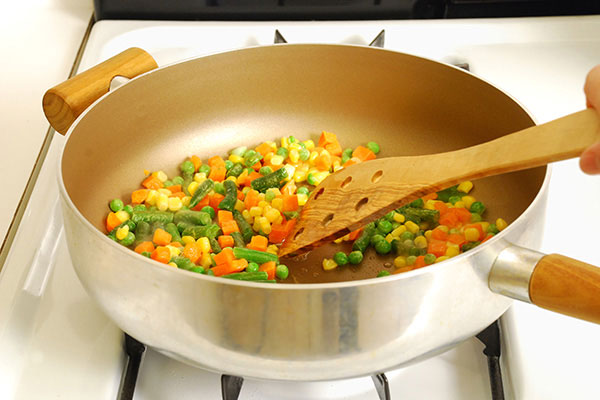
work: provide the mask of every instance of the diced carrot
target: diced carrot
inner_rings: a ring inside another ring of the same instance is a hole
[[[336,142],[329,143],[325,145],[325,149],[332,155],[337,156],[341,156],[342,154],[342,148],[338,141],[334,141]]]
[[[449,209],[449,208],[444,202],[440,201],[434,203],[434,208],[440,212],[440,216],[444,215]]]
[[[162,263],[167,264],[170,260],[171,256],[171,252],[170,251],[167,247],[159,246],[152,252],[151,257],[152,259]]]
[[[265,237],[261,235],[256,235],[252,237],[250,242],[246,247],[250,249],[261,251],[266,251],[268,244],[268,239]]]
[[[284,195],[294,195],[296,192],[297,188],[293,179],[290,179],[281,189],[281,193]]]
[[[121,224],[121,222],[114,212],[110,212],[107,217],[106,222],[106,227],[108,232],[110,232]]]
[[[224,196],[218,193],[214,193],[210,198],[209,201],[209,205],[214,208],[213,209],[217,210],[220,203],[224,198]]]
[[[246,184],[249,185],[254,180],[263,177],[263,175],[255,171],[254,171],[252,172],[251,172],[246,180]]]
[[[196,263],[199,258],[201,257],[202,253],[200,249],[200,248],[196,242],[192,242],[194,243],[190,243],[186,244],[183,250],[183,256],[187,257],[189,259],[193,262]]]
[[[143,186],[148,189],[152,189],[157,190],[163,187],[164,186],[162,182],[156,177],[154,175],[150,175],[142,182],[142,186]]]
[[[299,206],[298,201],[298,196],[296,195],[284,195],[282,196],[283,202],[282,211],[286,212],[289,211],[294,211],[298,210]]]
[[[352,157],[343,164],[343,167],[347,167],[361,162],[361,160],[357,158],[353,157]]]
[[[234,232],[239,232],[239,228],[236,221],[234,220],[229,220],[231,221],[226,221],[222,223],[221,228],[223,232],[223,234],[228,235],[229,235]]]
[[[483,243],[490,239],[495,235],[491,234],[488,234],[482,241],[481,239],[481,243]]]
[[[447,240],[448,236],[448,234],[446,231],[437,228],[432,231],[432,238],[436,240],[440,240],[444,241]]]
[[[179,184],[175,185],[173,185],[166,188],[170,191],[171,191],[171,193],[181,192],[182,190],[182,186]]]
[[[264,142],[255,148],[255,151],[259,153],[264,157],[268,153],[273,151],[273,148],[268,143]]]
[[[173,242],[171,242],[167,245],[169,246],[181,248],[184,246],[179,242],[175,241]]]
[[[224,165],[216,165],[211,167],[211,170],[208,178],[212,180],[217,182],[221,182],[225,179],[227,171]]]
[[[447,226],[451,228],[457,226],[459,222],[457,215],[453,213],[448,212],[440,216],[439,220],[439,224]]]
[[[444,241],[433,240],[429,242],[428,247],[428,253],[434,254],[436,257],[440,257],[445,255],[447,249],[447,245],[445,241]]]
[[[250,167],[256,171],[259,171],[262,166],[262,165],[261,161],[258,161],[253,165]]]
[[[336,142],[338,141],[337,137],[334,133],[323,131],[322,132],[318,142],[318,146],[324,148],[326,144]]]
[[[144,241],[146,242],[142,242],[135,247],[134,251],[140,254],[144,252],[153,252],[155,248],[154,244],[150,241]]]
[[[244,200],[244,204],[245,208],[249,210],[250,208],[258,205],[259,201],[259,192],[253,189],[252,189],[248,191]]]
[[[410,271],[414,269],[414,266],[404,266],[406,267],[401,267],[396,269],[392,274],[397,274]]]
[[[231,262],[235,259],[232,248],[224,248],[221,252],[215,255],[214,256],[214,260],[217,265],[222,264],[231,264]]]
[[[240,175],[238,176],[237,181],[238,186],[246,185],[246,182],[248,177],[248,173],[247,169],[244,169]]]
[[[425,202],[429,200],[433,200],[437,199],[437,194],[436,192],[432,192],[422,197],[423,201]]]
[[[226,275],[231,273],[240,272],[244,270],[248,266],[248,261],[244,259],[236,259],[226,264],[217,264],[215,267],[211,268],[215,276],[221,276]]]
[[[191,209],[195,211],[200,211],[203,207],[208,206],[209,206],[210,198],[210,196],[206,195],[200,200],[196,206]]]
[[[359,237],[363,230],[363,228],[360,228],[354,231],[350,232],[349,236],[349,240],[354,241],[352,240],[356,240]]]
[[[456,234],[452,234],[448,235],[447,241],[459,245],[459,246],[466,242],[466,240],[463,234],[462,234],[454,233]]]
[[[134,190],[131,195],[132,204],[139,204],[143,203],[146,199],[148,195],[149,191],[148,189],[141,189],[137,190]]]
[[[218,242],[221,248],[232,247],[234,246],[234,240],[232,236],[228,235],[220,235],[218,238]]]
[[[321,171],[329,171],[329,168],[330,170],[332,164],[331,157],[328,153],[324,153],[318,156],[317,156],[314,162],[315,163],[315,167]]]
[[[362,161],[366,161],[371,160],[376,158],[376,156],[371,150],[366,147],[361,145],[362,146],[359,146],[353,151],[352,156],[357,158],[361,160]]]
[[[263,271],[267,272],[268,276],[268,279],[275,279],[276,265],[275,261],[270,261],[268,262],[260,265],[259,270],[259,271]]]
[[[465,224],[464,229],[474,228],[478,230],[479,232],[479,236],[478,240],[482,240],[485,236],[485,234],[481,225],[482,224],[474,223],[476,224],[472,224],[466,225]]]
[[[244,201],[245,197],[245,195],[242,191],[238,190],[237,193],[237,199],[242,200],[240,201]]]
[[[222,157],[221,157],[217,155],[210,158],[209,157],[208,164],[211,168],[218,167],[223,167],[225,166],[225,162]]]
[[[199,168],[202,164],[202,162],[201,160],[198,156],[194,155],[193,154],[190,158],[190,160],[194,165],[195,172],[196,170],[197,172]]]
[[[159,228],[155,230],[153,237],[153,242],[158,245],[161,246],[165,246],[171,242],[172,236],[171,234],[160,228]]]
[[[425,267],[425,265],[426,265],[424,260],[424,256],[420,255],[422,256],[418,256],[413,266],[413,270],[414,269]]]
[[[221,226],[224,222],[233,220],[233,215],[231,211],[223,210],[218,210],[217,214],[217,218],[219,226]]]
[[[182,199],[187,195],[184,192],[180,191],[179,192],[175,192],[170,195],[169,197],[177,197],[181,199]]]
[[[271,232],[269,235],[269,241],[272,243],[281,243],[287,236],[292,230],[296,222],[296,218],[289,220],[285,221],[280,224],[274,223],[271,227]]]
[[[471,221],[471,215],[470,211],[464,208],[460,207],[456,207],[451,209],[452,212],[456,214],[460,222],[465,223],[467,223]]]

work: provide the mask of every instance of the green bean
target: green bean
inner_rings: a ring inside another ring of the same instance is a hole
[[[171,241],[173,242],[177,242],[183,244],[184,244],[182,240],[179,232],[177,226],[173,223],[168,223],[165,227],[165,231],[169,233],[172,237]]]
[[[370,243],[371,237],[377,230],[375,223],[368,223],[364,229],[359,238],[354,241],[352,248],[355,252],[356,251],[364,252]]]
[[[223,200],[219,203],[218,207],[223,210],[232,211],[236,203],[237,199],[237,187],[236,183],[230,180],[226,180],[222,183],[225,187],[225,196]]]
[[[251,185],[253,189],[264,193],[267,189],[275,187],[278,188],[280,184],[288,175],[286,168],[281,168],[271,173],[262,177],[256,179],[252,181]]]
[[[138,244],[142,242],[151,240],[152,236],[152,231],[149,223],[148,223],[144,221],[140,221],[137,225],[135,229],[135,233],[137,240]]]
[[[193,226],[188,226],[184,228],[181,232],[181,236],[191,236],[195,239],[199,239],[201,237],[206,237],[206,233],[207,227],[205,226],[201,226],[191,225]],[[178,229],[181,224],[187,224],[185,223],[180,222],[178,225]]]
[[[210,215],[211,219],[214,219],[216,215],[214,208],[213,208],[210,206],[204,206],[200,211],[208,213]]]
[[[186,173],[188,175],[193,175],[193,174],[195,170],[194,164],[189,160],[185,160],[180,166],[180,169],[182,173],[183,174],[185,178]]]
[[[129,246],[133,244],[135,240],[135,234],[132,232],[128,232],[125,238],[119,241],[119,243],[125,246]]]
[[[209,165],[205,164],[204,164],[200,166],[198,170],[199,173],[204,173],[208,177],[211,171],[211,167]]]
[[[164,211],[134,211],[131,218],[132,221],[137,224],[142,221],[147,223],[160,222],[164,224],[171,222],[173,222],[173,213]]]
[[[234,219],[237,223],[243,238],[246,243],[249,243],[251,239],[254,235],[254,231],[250,225],[239,211],[234,209],[232,212]]]
[[[211,247],[211,248],[214,254],[217,254],[221,252],[222,250],[219,244],[217,239],[214,237],[209,237],[208,236]]]
[[[216,193],[223,195],[225,194],[225,190],[224,186],[222,182],[215,182],[213,187],[213,191]]]
[[[190,200],[189,207],[192,208],[196,206],[212,189],[214,185],[214,181],[207,179],[200,184],[194,193]]]
[[[193,227],[197,226],[196,225],[186,222],[180,222],[176,224],[178,230],[182,236],[184,236],[183,233],[186,229]]]
[[[211,224],[212,220],[211,216],[207,213],[202,211],[180,210],[174,214],[173,222],[176,224],[180,222],[185,222],[196,225],[207,225]]]
[[[244,272],[234,273],[222,276],[223,278],[236,280],[253,281],[265,281],[268,279],[268,275],[266,271],[258,271],[256,272]]]
[[[232,232],[231,235],[233,237],[234,241],[234,247],[245,247],[246,244],[240,232]]]
[[[260,265],[270,261],[278,262],[278,258],[277,255],[270,253],[251,249],[245,248],[235,247],[233,250],[234,256],[237,258],[245,258],[249,262],[254,262]]]
[[[226,176],[228,177],[232,176],[237,177],[243,172],[244,168],[243,164],[241,163],[235,163],[228,171]]]
[[[180,256],[176,256],[178,257],[174,257],[171,261],[175,263],[177,267],[181,269],[190,270],[196,266],[191,260],[186,257]]]
[[[263,156],[259,153],[253,150],[248,150],[244,156],[244,163],[246,167],[251,167],[263,158]]]

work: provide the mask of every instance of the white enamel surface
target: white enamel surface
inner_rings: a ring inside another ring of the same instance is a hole
[[[540,123],[585,107],[581,89],[586,72],[600,60],[600,17],[573,17],[533,19],[323,23],[258,23],[142,22],[120,21],[100,22],[95,27],[81,65],[82,70],[131,46],[139,46],[150,52],[161,65],[198,55],[242,46],[271,43],[276,27],[291,42],[327,41],[368,44],[382,28],[386,29],[386,47],[436,59],[468,61],[472,71],[506,91],[523,104]],[[115,397],[122,365],[121,333],[98,309],[84,291],[74,273],[64,243],[57,248],[55,265],[40,297],[32,296],[22,291],[34,252],[31,245],[41,239],[51,205],[56,197],[56,161],[64,141],[57,137],[54,141],[25,217],[0,278],[0,398],[106,399]],[[600,399],[600,388],[596,383],[600,330],[598,326],[553,314],[530,305],[515,303],[501,321],[505,333],[503,354],[505,385],[513,384],[516,399]],[[550,184],[545,232],[540,251],[560,252],[600,266],[600,255],[590,241],[600,220],[600,178],[586,176],[579,171],[575,160],[555,163]],[[489,398],[485,359],[480,354],[482,346],[473,339],[445,354],[389,374],[394,399],[474,399]],[[136,399],[191,398],[217,398],[220,389],[217,375],[190,368],[149,350],[140,378]],[[342,399],[377,398],[368,377],[335,386],[341,382],[287,385],[250,381],[243,387],[240,399]],[[359,394],[349,395],[347,387],[356,387]],[[569,219],[576,212],[585,216],[574,221]]]

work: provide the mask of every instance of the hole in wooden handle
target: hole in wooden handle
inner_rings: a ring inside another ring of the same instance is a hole
[[[341,183],[340,187],[342,188],[346,188],[351,182],[353,178],[351,177],[353,176],[349,176]]]
[[[304,227],[303,227],[299,229],[294,236],[294,240],[301,234],[303,233],[304,229]]]
[[[334,218],[334,214],[332,213],[330,213],[323,219],[322,224],[323,226],[327,226],[333,219]]]
[[[371,178],[371,182],[374,183],[375,183],[380,180],[383,174],[383,172],[384,171],[380,170],[376,172],[375,173]]]
[[[365,205],[367,204],[369,199],[366,197],[364,198],[362,198],[355,206],[355,210],[358,211]]]
[[[320,197],[324,192],[325,188],[321,188],[321,190],[320,188],[316,194],[315,192],[314,200],[317,200],[319,196]]]

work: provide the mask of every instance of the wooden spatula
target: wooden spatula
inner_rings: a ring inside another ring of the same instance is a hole
[[[384,158],[349,166],[329,176],[315,189],[301,212],[298,222],[280,249],[279,256],[300,254],[349,233],[397,208],[426,194],[446,188],[460,182],[540,166],[552,162],[579,156],[585,148],[600,139],[600,121],[595,111],[588,109],[546,123],[519,131],[482,144],[455,151],[430,155]]]

